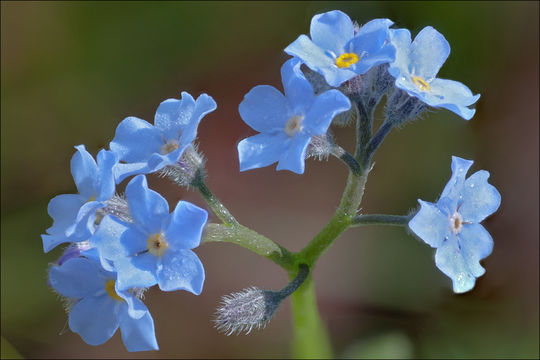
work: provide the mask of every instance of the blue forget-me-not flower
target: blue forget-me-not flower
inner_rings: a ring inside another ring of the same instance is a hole
[[[48,252],[60,244],[68,242],[78,242],[87,240],[91,236],[95,229],[94,223],[96,211],[105,206],[105,202],[113,196],[115,191],[115,182],[112,170],[117,163],[117,157],[111,151],[101,150],[97,156],[97,164],[94,159],[86,150],[84,145],[79,145],[75,147],[77,151],[71,159],[71,171],[79,194],[62,194],[51,199],[48,205],[48,213],[53,219],[53,226],[47,229],[47,234],[42,234],[42,239],[44,251]]]
[[[112,337],[118,328],[120,328],[123,341],[128,351],[136,351],[159,350],[155,334],[153,319],[146,306],[131,291],[120,291],[116,285],[116,274],[103,269],[98,262],[87,258],[77,257],[65,261],[61,266],[55,265],[50,268],[49,277],[49,282],[55,291],[73,302],[69,312],[69,328],[80,335],[84,341],[91,345],[100,345]]]
[[[257,86],[247,93],[239,106],[239,111],[242,118],[249,126],[261,133],[245,139],[238,144],[240,171],[263,167],[278,162],[277,170],[288,170],[300,174],[304,173],[306,151],[312,136],[325,134],[334,116],[350,108],[350,100],[338,90],[332,89],[315,96],[312,88],[300,69],[301,63],[298,59],[293,58],[284,63],[281,69],[281,74],[285,95],[272,86],[264,85]]]
[[[149,287],[157,283],[162,291],[187,290],[197,295],[201,293],[205,276],[203,265],[192,249],[200,245],[203,228],[206,223],[208,215],[205,210],[185,201],[179,201],[174,211],[170,215],[167,201],[158,193],[149,189],[144,175],[138,175],[129,182],[126,188],[126,196],[133,222],[124,222],[110,215],[104,217],[98,229],[89,242],[97,248],[103,265],[108,270],[115,269],[118,274],[117,286],[121,291],[134,287]]]
[[[117,184],[130,175],[145,174],[155,172],[169,165],[175,164],[180,158],[187,147],[195,140],[198,124],[205,115],[215,110],[217,106],[213,98],[206,94],[200,95],[196,100],[186,92],[182,92],[181,99],[167,99],[160,104],[156,112],[153,125],[141,119],[134,117],[129,117],[123,120],[117,127],[115,136],[110,145],[110,150],[117,154],[120,162],[116,168]]]
[[[300,35],[295,41],[285,48],[285,52],[302,60],[309,68],[323,75],[329,85],[336,87],[355,76],[366,73],[371,67],[394,60],[395,50],[389,42],[389,27],[394,23],[388,19],[374,19],[357,30],[348,15],[338,10],[316,15],[312,18],[310,30],[311,39],[305,35]]]
[[[453,156],[452,161],[452,177],[445,187],[439,200],[435,204],[419,200],[421,208],[409,223],[409,228],[426,243],[432,247],[437,248],[435,259],[437,267],[445,274],[452,279],[454,292],[461,293],[471,290],[474,286],[476,278],[484,274],[485,270],[478,262],[492,253],[493,241],[490,235],[483,226],[479,223],[498,209],[501,199],[499,192],[487,182],[489,175],[488,171],[481,170],[476,172],[466,179],[466,173],[474,162]]]
[[[428,26],[421,30],[412,43],[410,31],[406,29],[390,29],[391,42],[396,48],[395,61],[391,63],[388,71],[395,79],[395,87],[404,90],[407,94],[420,100],[431,107],[448,109],[468,121],[473,117],[475,110],[468,107],[473,104],[479,99],[480,95],[473,95],[470,89],[462,83],[451,80],[436,78],[438,72],[450,53],[450,46],[444,36],[432,27]]]

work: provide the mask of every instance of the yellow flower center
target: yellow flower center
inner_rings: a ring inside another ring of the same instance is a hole
[[[170,153],[179,148],[179,145],[177,141],[173,139],[172,139],[167,142],[161,147],[160,152],[162,155],[166,155],[166,154]]]
[[[105,287],[106,290],[110,297],[118,301],[123,301],[124,299],[120,297],[117,293],[115,289],[115,280],[110,280],[106,282]]]
[[[293,136],[298,132],[302,130],[302,128],[301,124],[303,120],[303,116],[301,116],[296,115],[294,116],[290,117],[285,126],[285,130],[286,134],[292,137]]]
[[[431,88],[429,84],[422,78],[417,76],[413,76],[412,78],[412,82],[422,91],[430,91]]]
[[[150,235],[147,240],[147,243],[148,251],[152,254],[156,256],[161,256],[168,247],[168,243],[162,233],[158,233],[156,234]]]
[[[344,53],[337,58],[335,62],[338,67],[341,68],[346,68],[351,67],[349,66],[356,63],[360,60],[359,59],[358,55],[354,53]]]

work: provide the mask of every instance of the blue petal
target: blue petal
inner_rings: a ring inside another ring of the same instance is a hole
[[[382,18],[378,19],[374,19],[362,25],[357,34],[357,36],[371,33],[376,32],[382,29],[388,30],[390,26],[391,26],[395,23],[391,20],[386,18]]]
[[[436,250],[436,265],[440,270],[452,279],[454,292],[461,293],[471,290],[474,286],[476,278],[484,274],[485,270],[478,262],[490,254],[493,246],[493,242],[488,232],[480,224],[464,224],[462,229],[458,236],[452,234],[446,242]]]
[[[430,83],[431,91],[426,92],[423,101],[429,105],[435,107],[440,107],[445,108],[457,114],[466,120],[470,120],[476,111],[467,107],[473,104],[479,99],[480,95],[473,95],[470,89],[462,83],[456,81],[443,79],[435,79]]]
[[[436,266],[446,275],[452,279],[453,285],[453,291],[457,293],[462,293],[471,290],[474,286],[476,278],[469,272],[464,260],[463,256],[459,248],[458,240],[456,236],[450,233],[449,239],[437,249],[435,257]]]
[[[110,149],[118,156],[119,160],[129,163],[146,162],[151,155],[156,152],[160,153],[161,147],[165,144],[165,140],[159,130],[149,123],[135,117],[128,117],[119,124],[116,130],[115,136],[110,145]]]
[[[328,84],[334,87],[341,85],[344,82],[358,75],[357,73],[346,68],[341,69],[336,66],[335,61],[336,57],[326,52],[314,43],[305,35],[302,35],[285,49],[285,52],[299,58],[311,69],[323,75]]]
[[[470,273],[475,277],[479,277],[485,273],[485,269],[480,265],[479,261],[490,255],[493,249],[493,241],[491,236],[487,230],[480,224],[464,224],[462,229],[458,236],[460,242],[462,255]]]
[[[443,65],[450,53],[450,45],[443,35],[432,27],[428,26],[421,30],[415,38],[410,47],[411,73],[414,75],[422,77],[425,81],[430,81],[435,78],[441,66]]]
[[[90,239],[89,241],[92,246],[97,248],[102,266],[111,272],[111,270],[106,260],[115,260],[123,256],[127,256],[128,255],[125,249],[121,244],[120,239],[122,235],[128,228],[125,223],[108,214],[102,220],[96,231]]]
[[[266,132],[277,129],[283,129],[288,119],[293,115],[289,107],[288,102],[284,95],[275,88],[267,85],[259,85],[250,90],[245,96],[239,106],[239,112],[244,122],[257,131],[262,132]]]
[[[461,213],[464,222],[479,223],[498,209],[501,201],[501,195],[494,186],[490,185],[487,181],[489,177],[489,172],[482,170],[470,176],[465,182],[461,193],[462,197],[462,203],[459,212]]]
[[[447,212],[451,215],[457,210],[459,199],[465,180],[466,175],[469,169],[472,165],[474,161],[463,159],[452,155],[452,162],[451,167],[452,171],[452,175],[449,181],[446,185],[442,193],[438,204],[444,202]]]
[[[101,201],[109,200],[113,196],[115,192],[115,174],[113,170],[118,161],[117,155],[112,152],[112,151],[102,150],[97,154],[98,176],[96,177],[98,181],[95,186],[97,191],[97,195],[96,200]]]
[[[392,62],[395,58],[395,48],[390,44],[383,46],[380,50],[365,57],[357,63],[352,65],[350,68],[358,74],[364,74],[373,67],[382,64]]]
[[[256,168],[265,167],[278,161],[281,155],[284,150],[289,138],[283,131],[279,132],[269,133],[263,133],[241,140],[238,145],[238,149],[240,166],[240,171],[244,171]]]
[[[165,232],[165,237],[169,243],[172,249],[191,249],[199,246],[201,239],[203,229],[207,221],[208,217],[207,211],[188,202],[183,201],[179,201],[176,206],[170,217],[171,221]]]
[[[317,96],[312,106],[307,113],[303,122],[304,127],[303,132],[312,135],[322,135],[327,131],[334,117],[339,114],[347,110],[349,110],[351,105],[349,99],[338,90],[333,89],[325,92]]]
[[[137,256],[120,258],[113,262],[117,272],[117,280],[116,285],[119,291],[125,291],[135,287],[140,288],[145,288],[155,285],[157,282],[155,275],[157,264],[157,260],[155,256],[147,252]]]
[[[194,252],[190,250],[181,249],[174,251],[167,251],[163,254],[161,259],[162,263],[162,267],[157,272],[158,283],[161,290],[166,291],[185,290],[193,293],[198,296],[201,293],[205,276],[203,266],[199,259]]]
[[[133,223],[122,235],[119,242],[124,250],[126,255],[130,256],[134,256],[139,253],[143,251],[147,250],[147,239],[151,234],[147,233],[143,228]]]
[[[147,161],[141,162],[126,164],[122,163],[117,163],[113,170],[115,175],[117,185],[125,179],[130,176],[140,174],[147,174],[153,172],[149,166]],[[150,154],[150,159],[152,156]],[[155,153],[152,155],[156,155]]]
[[[140,319],[148,313],[148,310],[144,303],[136,297],[129,291],[121,291],[115,283],[115,290],[119,296],[125,300],[127,304],[126,308],[122,306],[121,312],[127,310],[127,314],[130,318],[135,319]]]
[[[345,52],[345,46],[350,39],[354,36],[354,29],[353,24],[348,15],[338,10],[327,12],[313,16],[310,28],[310,35],[313,42],[320,47],[331,51],[338,56]]]
[[[66,229],[74,223],[79,210],[86,200],[83,196],[76,194],[62,194],[51,199],[48,205],[48,213],[53,220],[53,226],[46,230],[48,234],[42,236],[44,252],[47,253],[59,244],[71,241],[65,234]]]
[[[298,134],[289,141],[285,151],[281,154],[276,170],[288,170],[298,174],[304,174],[305,163],[306,149],[309,144],[311,139],[311,135],[303,134]]]
[[[147,172],[154,172],[159,170],[169,165],[173,165],[178,162],[186,148],[190,146],[188,142],[187,144],[180,144],[177,149],[169,153],[164,155],[156,153],[152,154],[149,159],[147,164],[148,164]]]
[[[408,29],[390,29],[389,31],[391,43],[394,47],[396,51],[395,56],[395,60],[391,63],[388,72],[397,79],[402,73],[409,74],[409,56],[411,41],[411,35]]]
[[[135,222],[146,230],[149,235],[161,231],[163,222],[169,214],[169,209],[167,201],[158,193],[148,188],[146,177],[143,175],[138,175],[131,180],[126,187],[126,196],[131,215]]]
[[[411,230],[427,244],[435,248],[441,246],[447,237],[450,229],[450,218],[446,215],[434,204],[420,200],[418,200],[421,206],[421,207],[417,214],[409,221],[408,225]]]
[[[154,322],[151,315],[147,310],[143,317],[136,319],[132,318],[126,310],[127,307],[121,307],[119,314],[119,320],[122,339],[128,351],[132,352],[137,351],[159,350],[155,333]]]
[[[180,139],[180,144],[190,144],[195,138],[198,125],[202,118],[210,112],[215,110],[218,107],[213,98],[205,94],[201,94],[196,102],[188,92],[182,92],[181,96],[181,100],[173,99],[167,99],[160,104],[156,112],[154,120],[155,126],[162,131],[165,140]]]
[[[363,55],[369,57],[381,50],[381,49],[385,44],[388,40],[389,36],[388,27],[381,27],[369,26],[368,30],[364,30],[364,27],[360,30],[358,34],[351,40],[349,45],[350,49],[349,51],[361,56],[365,53],[367,53]],[[362,56],[362,61],[364,58]]]
[[[74,305],[69,315],[69,326],[72,331],[79,334],[85,342],[91,345],[98,345],[102,344],[112,337],[119,325],[118,312],[121,302],[112,298],[106,292],[100,296],[92,296],[84,298]]]
[[[72,298],[81,298],[95,294],[96,292],[105,288],[106,279],[100,275],[100,268],[97,263],[84,258],[72,258],[66,261],[60,266],[54,266],[50,268],[49,275],[49,283],[51,287],[61,295]]]
[[[85,149],[84,145],[75,146],[77,152],[71,157],[71,172],[79,193],[87,199],[89,199],[98,195],[95,186],[95,181],[98,176],[98,168],[94,159]]]
[[[195,106],[195,100],[188,92],[182,92],[180,100],[176,99],[168,99],[160,103],[154,117],[154,123],[156,128],[160,130],[164,137],[165,142],[166,141],[173,139],[179,140],[184,127],[188,124],[191,119],[191,115]]]
[[[189,144],[195,140],[198,125],[204,116],[209,113],[213,111],[217,108],[217,104],[212,97],[206,94],[201,94],[197,99],[195,105],[190,121],[186,125],[183,129],[180,141],[181,144]]]
[[[71,225],[66,228],[65,235],[72,241],[82,241],[87,240],[91,237],[95,230],[95,226],[94,224],[96,211],[100,208],[104,207],[106,205],[104,203],[95,201],[89,201],[82,205],[78,211],[75,221]]]
[[[289,102],[294,113],[298,113],[303,111],[305,107],[312,103],[314,99],[314,94],[313,89],[301,70],[301,61],[295,57],[285,62],[281,68],[281,74],[285,95]]]

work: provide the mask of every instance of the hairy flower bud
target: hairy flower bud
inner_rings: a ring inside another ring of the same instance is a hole
[[[228,336],[234,333],[239,334],[243,332],[249,334],[253,328],[264,328],[279,306],[283,298],[279,292],[262,290],[256,287],[252,287],[222,297],[222,301],[216,312],[216,318],[214,319],[215,327],[221,332],[226,333]]]
[[[247,288],[242,291],[223,296],[222,301],[216,312],[214,322],[217,329],[228,336],[234,333],[239,334],[243,332],[249,334],[253,328],[259,329],[265,327],[276,311],[282,301],[289,296],[300,287],[307,277],[309,273],[309,267],[302,263],[296,276],[289,284],[279,291],[262,290],[256,287]]]

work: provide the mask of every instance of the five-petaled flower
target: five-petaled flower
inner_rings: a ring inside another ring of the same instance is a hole
[[[166,166],[175,164],[180,158],[187,147],[195,140],[198,124],[205,115],[215,110],[217,106],[213,98],[206,94],[202,94],[195,100],[186,92],[182,92],[182,99],[167,99],[160,104],[156,112],[153,125],[141,119],[134,117],[129,117],[123,120],[117,127],[115,136],[110,145],[111,151],[117,154],[120,162],[116,168],[116,182],[119,183],[127,177],[136,174],[145,174],[158,171]]]
[[[192,249],[200,245],[203,228],[206,223],[208,215],[205,210],[185,201],[179,201],[174,211],[170,215],[167,201],[158,193],[149,189],[144,175],[138,175],[129,182],[126,188],[126,196],[133,222],[124,222],[110,215],[104,217],[97,231],[90,240],[90,244],[98,249],[103,267],[108,270],[114,269],[118,272],[117,286],[121,291],[134,287],[149,287],[157,283],[162,291],[186,290],[198,295],[202,290],[205,275],[203,265]]]
[[[498,209],[501,199],[499,192],[487,182],[489,175],[488,171],[481,170],[476,172],[466,179],[466,173],[474,162],[453,156],[452,161],[452,177],[444,189],[439,200],[435,204],[419,200],[421,208],[409,223],[410,229],[425,242],[432,247],[437,248],[435,259],[437,267],[445,274],[452,279],[454,292],[461,293],[471,290],[474,286],[476,278],[484,274],[485,270],[478,262],[488,256],[492,252],[493,241],[489,233],[479,223]]]
[[[95,214],[98,209],[107,206],[105,202],[113,196],[115,191],[115,183],[113,173],[113,169],[117,163],[116,155],[109,151],[101,150],[97,156],[97,163],[86,150],[84,145],[79,145],[75,147],[77,151],[71,159],[71,171],[79,194],[62,194],[51,199],[48,205],[48,213],[53,219],[53,226],[47,229],[47,234],[41,234],[44,251],[48,252],[60,244],[68,242],[78,242],[87,240],[95,230]]]
[[[240,171],[263,167],[278,162],[277,170],[285,169],[300,174],[304,173],[306,150],[312,136],[325,134],[334,116],[350,108],[350,100],[339,91],[332,89],[315,96],[311,86],[304,76],[300,69],[301,64],[299,60],[294,58],[287,61],[281,68],[281,73],[285,96],[274,87],[266,85],[260,85],[253,88],[245,97],[239,106],[239,111],[242,118],[247,124],[261,133],[245,139],[238,144]]]
[[[391,63],[388,71],[395,79],[395,86],[407,92],[410,96],[415,97],[431,107],[448,109],[465,119],[470,121],[476,110],[468,107],[473,104],[479,99],[480,95],[473,95],[470,89],[462,83],[451,80],[436,78],[438,72],[450,53],[450,46],[444,36],[432,27],[428,26],[421,30],[412,43],[410,31],[406,29],[390,29],[391,42],[396,48],[395,61]]]
[[[69,326],[72,331],[79,334],[89,345],[100,345],[112,337],[116,331],[120,327],[122,338],[128,351],[136,351],[159,350],[155,335],[153,319],[146,306],[130,291],[120,291],[117,286],[115,273],[104,270],[97,261],[82,257],[68,259],[60,266],[56,265],[51,267],[49,273],[49,283],[55,291],[74,302],[69,312]]]
[[[394,61],[395,49],[389,42],[388,31],[393,22],[388,19],[375,19],[367,23],[359,29],[355,30],[354,24],[346,14],[338,10],[325,13],[316,15],[312,18],[310,30],[311,39],[305,35],[301,35],[284,50],[287,54],[300,58],[308,67],[324,76],[328,84],[335,87],[354,77],[365,73],[374,66]]]

